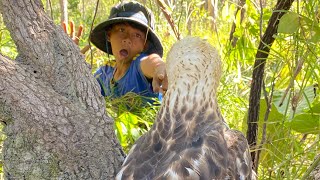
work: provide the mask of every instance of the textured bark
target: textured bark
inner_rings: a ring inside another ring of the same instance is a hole
[[[249,145],[253,148],[255,147],[257,142],[258,126],[259,115],[260,103],[261,90],[265,64],[268,57],[270,51],[270,47],[271,47],[274,41],[274,35],[276,34],[280,18],[285,14],[285,10],[289,10],[294,0],[278,0],[276,6],[272,15],[269,20],[267,28],[260,42],[256,56],[253,71],[252,82],[250,92],[249,104],[248,117],[247,124],[248,122],[247,137]],[[255,161],[255,151],[252,151],[251,156],[254,163]]]
[[[40,0],[0,0],[0,11],[11,35],[17,46],[19,54],[18,58],[14,61],[0,55],[0,120],[6,124],[5,131],[7,138],[4,143],[3,155],[4,159],[4,173],[7,179],[113,179],[122,163],[124,155],[114,135],[112,119],[106,115],[104,98],[100,94],[98,85],[78,48],[66,34],[48,18],[44,11]]]

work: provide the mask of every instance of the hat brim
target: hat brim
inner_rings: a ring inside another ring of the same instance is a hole
[[[143,26],[144,27],[146,27],[148,35],[148,47],[146,51],[146,53],[150,54],[155,53],[162,57],[163,55],[163,48],[161,43],[158,37],[152,29],[147,25],[143,22],[133,18],[127,17],[116,17],[103,22],[94,28],[90,36],[90,40],[96,47],[105,52],[112,55],[112,51],[110,42],[107,41],[107,36],[106,38],[107,32],[107,28],[113,24],[123,22],[131,22],[136,23]]]

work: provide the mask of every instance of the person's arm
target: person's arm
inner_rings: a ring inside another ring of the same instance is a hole
[[[165,64],[161,57],[159,55],[155,54],[151,54],[146,58],[142,60],[140,65],[143,73],[147,78],[152,78],[152,84],[154,93],[155,92],[160,92],[164,93],[167,90],[168,86],[168,82]]]

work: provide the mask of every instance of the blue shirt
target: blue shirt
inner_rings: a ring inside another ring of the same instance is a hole
[[[100,85],[101,89],[101,94],[104,96],[110,96],[111,98],[115,98],[120,97],[124,95],[129,92],[133,92],[141,96],[146,97],[145,99],[149,102],[154,102],[150,99],[159,96],[159,93],[154,93],[152,88],[151,79],[149,82],[142,72],[140,65],[141,59],[147,56],[146,54],[141,54],[133,60],[124,76],[120,79],[116,81],[113,80],[114,68],[110,66],[102,66],[96,71],[94,75]]]

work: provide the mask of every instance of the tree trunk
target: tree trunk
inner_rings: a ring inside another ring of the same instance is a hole
[[[215,20],[217,18],[218,12],[218,0],[207,0],[208,8],[209,15],[212,16],[213,19]]]
[[[67,0],[60,0],[60,4],[61,16],[61,23],[65,22],[68,23],[68,12],[67,8],[68,2]]]
[[[218,14],[218,5],[219,1],[217,0],[207,0],[208,6],[208,10],[209,14],[212,18],[212,29],[215,29],[215,25]]]
[[[7,137],[4,143],[3,153],[4,159],[4,174],[7,179],[113,179],[122,163],[124,155],[114,133],[112,119],[106,115],[104,98],[100,94],[98,85],[78,48],[66,34],[48,18],[44,11],[40,0],[0,0],[0,11],[11,35],[17,46],[19,55],[15,61],[0,55],[0,120],[6,124],[5,131]]]

